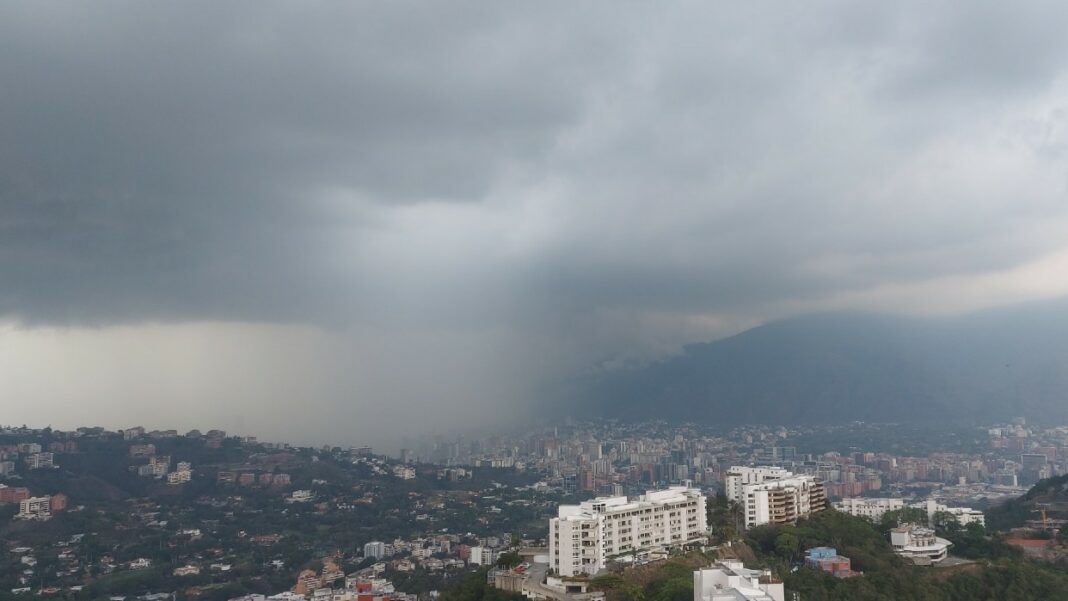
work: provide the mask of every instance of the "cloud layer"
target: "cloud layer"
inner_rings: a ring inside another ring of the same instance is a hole
[[[8,333],[8,349],[64,329],[95,341],[83,353],[131,348],[120,330],[163,341],[183,330],[261,328],[282,349],[300,328],[324,338],[308,356],[351,356],[323,373],[294,368],[290,378],[322,381],[305,395],[357,414],[379,402],[440,417],[467,406],[482,414],[536,400],[539,384],[621,357],[650,357],[774,318],[812,310],[855,308],[909,312],[950,312],[1068,293],[1068,210],[1065,167],[1068,144],[1067,9],[1057,3],[859,6],[842,2],[784,6],[723,3],[537,5],[396,3],[299,7],[279,3],[54,5],[22,2],[0,9],[0,315],[19,326]],[[38,381],[82,356],[60,345],[29,365],[20,394],[54,398]],[[234,379],[214,373],[182,398],[224,398],[235,390]],[[174,377],[163,358],[142,370],[148,390]],[[92,404],[98,393],[58,397]],[[217,353],[207,341],[192,353]],[[294,361],[273,357],[260,368]]]

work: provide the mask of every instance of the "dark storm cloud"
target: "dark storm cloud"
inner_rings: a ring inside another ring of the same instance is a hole
[[[1061,249],[1066,218],[1062,157],[1066,133],[1066,11],[1060,4],[712,5],[429,3],[306,5],[274,3],[78,4],[8,3],[0,11],[0,313],[30,324],[113,324],[147,321],[225,320],[310,323],[400,339],[414,331],[491,336],[478,353],[521,344],[569,361],[645,348],[656,350],[795,311],[857,303],[880,307],[879,286],[931,286],[941,278],[977,277],[1018,268]],[[921,310],[919,296],[901,310]]]

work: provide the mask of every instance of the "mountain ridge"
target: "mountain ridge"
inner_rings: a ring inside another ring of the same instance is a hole
[[[686,345],[682,353],[645,366],[602,373],[585,378],[576,385],[575,413],[637,419],[655,418],[728,423],[807,423],[856,421],[993,421],[1021,415],[1032,418],[1068,418],[1068,301],[1060,300],[949,317],[912,317],[854,312],[812,314],[768,323],[717,341]]]

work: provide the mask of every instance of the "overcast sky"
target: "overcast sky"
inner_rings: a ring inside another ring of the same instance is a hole
[[[508,421],[536,406],[548,383],[625,359],[657,357],[771,320],[812,311],[855,309],[909,313],[952,313],[1068,294],[1068,5],[1058,2],[530,3],[482,2],[279,3],[3,2],[0,17],[0,423],[223,428],[268,439],[393,445],[399,435]]]

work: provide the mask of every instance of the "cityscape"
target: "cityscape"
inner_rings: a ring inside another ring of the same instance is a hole
[[[264,1],[0,0],[0,601],[1068,601],[1068,34],[1068,2],[732,2]]]
[[[438,598],[473,577],[499,592],[562,601],[615,597],[604,575],[702,557],[712,566],[694,567],[694,600],[719,601],[717,595],[740,594],[746,599],[785,599],[784,576],[743,550],[755,531],[793,526],[832,512],[885,529],[889,550],[912,565],[938,570],[975,569],[982,555],[967,547],[967,532],[989,533],[1007,552],[1055,560],[1068,550],[1060,546],[1068,513],[1060,502],[1041,505],[1016,523],[1000,512],[1036,484],[1068,475],[1068,426],[1038,427],[1021,418],[1010,423],[943,431],[916,426],[865,423],[811,428],[757,426],[714,428],[688,424],[568,421],[532,432],[451,438],[437,436],[419,448],[388,456],[367,447],[300,447],[220,431],[81,428],[71,431],[7,427],[0,431],[0,502],[5,546],[3,594],[84,598],[316,601],[397,601]],[[827,544],[799,550],[792,562],[841,578],[863,577],[867,563]],[[896,437],[926,441],[926,455],[900,455],[884,449]],[[852,446],[867,437],[872,447]]]

